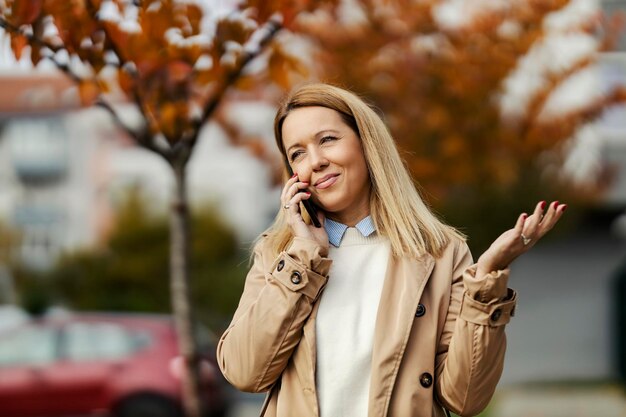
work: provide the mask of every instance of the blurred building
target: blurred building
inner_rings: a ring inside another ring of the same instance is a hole
[[[63,75],[6,69],[0,75],[0,163],[0,220],[21,231],[21,246],[13,253],[33,268],[45,268],[51,265],[61,252],[99,244],[111,225],[113,210],[130,188],[139,188],[147,198],[154,212],[166,214],[173,182],[169,168],[160,157],[135,146],[113,125],[107,113],[100,108],[80,109],[75,88]],[[214,205],[243,241],[251,241],[269,222],[275,209],[276,192],[271,189],[270,169],[244,149],[234,148],[219,128],[210,124],[202,133],[189,168],[189,194],[195,207]],[[235,116],[246,120],[248,127],[271,140],[273,109],[267,105],[242,103],[232,107]]]
[[[17,71],[0,77],[0,89],[3,93],[0,102],[0,120],[2,127],[0,138],[0,181],[3,191],[0,197],[0,214],[2,220],[21,232],[21,246],[14,255],[36,268],[43,268],[49,265],[64,248],[75,247],[93,240],[96,233],[91,227],[79,227],[78,224],[91,224],[96,213],[90,197],[94,190],[91,175],[75,175],[89,162],[75,155],[92,154],[95,142],[81,137],[75,122],[69,123],[65,116],[69,111],[78,109],[77,100],[72,95],[71,82],[58,76],[43,74],[23,75]]]

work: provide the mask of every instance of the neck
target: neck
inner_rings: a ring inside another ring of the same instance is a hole
[[[365,218],[370,214],[369,205],[365,205],[367,206],[331,213],[327,213],[327,217],[335,221],[346,225],[350,227],[354,227],[358,223]]]

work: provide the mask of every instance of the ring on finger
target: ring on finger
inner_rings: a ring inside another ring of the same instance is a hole
[[[528,237],[527,237],[523,234],[521,234],[521,236],[522,242],[524,246],[528,245],[531,241],[532,239]]]
[[[288,209],[289,209],[291,205],[290,204],[287,204],[283,205],[283,208],[287,210]]]

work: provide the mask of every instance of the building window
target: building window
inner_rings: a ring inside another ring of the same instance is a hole
[[[64,176],[68,168],[67,154],[68,154],[67,134],[60,119],[56,118],[41,118],[39,119],[20,119],[10,123],[7,129],[6,136],[10,140],[11,158],[17,176],[23,183],[47,183],[56,181]]]

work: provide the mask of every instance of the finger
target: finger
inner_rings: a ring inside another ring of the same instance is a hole
[[[556,212],[556,217],[555,224],[557,220],[558,221],[563,214],[567,207],[567,204],[561,204],[557,207]]]
[[[302,200],[310,198],[311,194],[310,192],[306,191],[305,192],[297,193],[289,200],[288,204],[292,205],[296,205],[300,203]]]
[[[555,217],[557,208],[559,204],[559,201],[555,201],[551,202],[542,221],[542,223],[549,224],[554,218]]]
[[[521,235],[523,231],[525,222],[528,216],[527,213],[522,213],[518,218],[515,226],[514,229],[518,238]]]
[[[536,206],[532,216],[529,217],[529,221],[524,225],[526,226],[524,231],[526,236],[530,237],[535,235],[534,234],[541,219],[543,215],[543,211],[545,207],[546,203],[545,201],[540,201]]]
[[[558,219],[557,214],[557,209],[559,202],[554,200],[549,206],[547,211],[538,228],[540,234],[543,235],[552,228]]]
[[[287,192],[294,183],[298,181],[298,174],[294,173],[291,178],[287,180],[282,190],[280,200],[281,198],[281,202],[284,202],[289,199],[287,199],[286,194]]]
[[[309,186],[309,182],[302,182],[298,181],[298,182],[293,183],[289,188],[286,193],[285,198],[288,201],[301,190],[305,189]]]
[[[291,183],[288,188],[285,189],[283,196],[281,196],[281,201],[285,203],[292,199],[295,194],[299,191],[305,189],[309,186],[309,182],[304,182],[298,181],[297,179]]]
[[[298,193],[289,200],[287,204],[289,207],[287,210],[289,214],[295,215],[299,218],[302,219],[300,212],[300,208],[299,203],[303,200],[310,198],[311,195],[310,192],[304,192],[302,193]]]

